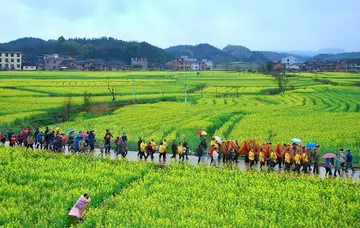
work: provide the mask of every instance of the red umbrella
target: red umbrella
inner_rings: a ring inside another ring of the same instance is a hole
[[[25,126],[22,130],[22,132],[27,133],[29,130],[29,128]]]
[[[84,131],[83,133],[82,131],[81,136],[84,137],[88,136]]]
[[[208,134],[204,131],[199,130],[195,132],[196,135],[203,136]]]
[[[328,159],[330,159],[336,157],[336,155],[332,153],[328,153],[324,155],[323,158]]]

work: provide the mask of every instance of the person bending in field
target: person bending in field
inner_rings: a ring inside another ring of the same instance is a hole
[[[74,205],[68,214],[70,217],[75,218],[79,221],[82,222],[83,222],[83,216],[85,212],[86,208],[88,204],[91,200],[90,196],[86,193],[84,195],[80,196],[80,197]]]
[[[250,150],[249,152],[249,156],[250,168],[253,169],[253,167],[255,159],[255,155],[253,150]]]

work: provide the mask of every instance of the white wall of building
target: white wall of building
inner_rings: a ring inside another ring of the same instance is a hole
[[[7,69],[14,70],[22,70],[22,54],[19,52],[1,52],[0,50],[0,67],[9,68]]]
[[[23,66],[23,70],[26,71],[36,71],[37,69],[37,67],[35,66]]]
[[[292,64],[299,63],[299,61],[296,57],[290,56],[286,57],[281,59],[281,63],[285,65],[286,68],[289,68]]]

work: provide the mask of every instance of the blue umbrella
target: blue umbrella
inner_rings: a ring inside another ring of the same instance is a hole
[[[306,148],[310,148],[311,149],[316,148],[317,144],[318,143],[312,142],[307,144],[306,143]]]
[[[66,133],[74,132],[75,130],[76,129],[73,128],[65,130]]]

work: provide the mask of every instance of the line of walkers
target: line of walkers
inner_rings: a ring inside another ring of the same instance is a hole
[[[199,164],[204,154],[211,158],[210,164],[217,166],[222,157],[224,163],[229,161],[238,163],[239,154],[244,154],[246,164],[247,162],[252,170],[256,164],[262,170],[265,165],[271,168],[277,167],[288,171],[293,170],[293,171],[306,173],[311,171],[315,174],[319,174],[320,154],[320,145],[317,145],[312,148],[307,148],[303,145],[294,143],[292,144],[285,144],[277,143],[274,150],[271,143],[264,143],[260,146],[256,140],[245,140],[240,147],[238,140],[229,141],[212,138],[209,153],[206,138],[202,136],[195,152]],[[94,130],[75,134],[74,129],[70,129],[65,132],[69,133],[68,137],[57,128],[52,131],[47,126],[44,132],[40,131],[38,127],[33,133],[29,128],[25,127],[17,134],[10,130],[6,136],[4,132],[0,132],[0,142],[5,143],[7,137],[11,147],[16,145],[25,146],[27,149],[32,148],[50,150],[57,152],[65,151],[66,144],[69,152],[90,152],[95,149],[96,135]],[[341,175],[341,169],[348,173],[348,168],[355,172],[352,161],[353,157],[350,149],[346,151],[342,149],[335,155],[325,158],[324,165],[327,175],[331,176],[334,169],[334,176]],[[158,146],[153,138],[147,144],[145,140],[139,137],[138,144],[138,156],[140,160],[149,158],[153,161],[155,152],[159,151],[159,161],[166,161],[166,154],[168,150],[167,140],[164,138]],[[178,154],[180,160],[184,161],[189,159],[190,147],[188,141],[178,142],[174,139],[171,146],[172,155],[171,158],[176,158]],[[113,153],[126,157],[128,150],[126,132],[123,135],[114,139],[115,148]],[[111,146],[111,142],[114,137],[108,128],[103,138],[99,145],[101,153],[110,154]]]

